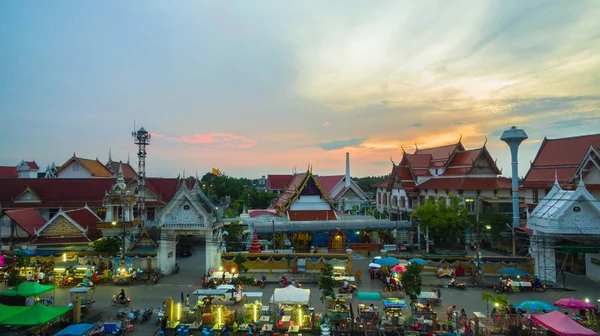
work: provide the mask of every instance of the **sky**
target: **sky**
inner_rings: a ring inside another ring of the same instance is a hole
[[[337,0],[271,1],[267,0],[213,1],[95,0],[85,1],[12,1],[0,3],[0,165],[17,165],[22,159],[35,160],[42,168],[54,161],[58,166],[73,156],[107,161],[110,148],[114,160],[137,162],[131,131],[142,126],[153,134],[148,150],[147,169],[149,176],[202,175],[214,166],[230,176],[255,178],[264,175],[306,171],[309,163],[316,174],[344,174],[346,152],[350,152],[352,176],[386,175],[391,171],[391,161],[400,162],[403,151],[454,143],[460,138],[467,148],[478,148],[485,144],[507,177],[510,173],[510,154],[507,146],[499,140],[502,131],[513,125],[524,128],[530,137],[520,149],[520,175],[524,176],[544,137],[556,138],[600,132],[600,1],[474,0],[371,1]]]

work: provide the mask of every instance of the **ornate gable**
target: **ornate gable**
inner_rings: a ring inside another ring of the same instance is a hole
[[[32,190],[28,187],[27,187],[25,191],[22,193],[15,199],[14,203],[39,203],[42,201],[40,197]]]
[[[481,175],[485,174],[498,175],[502,173],[498,168],[495,161],[494,161],[489,153],[485,147],[483,147],[476,159],[472,163],[471,167],[467,173],[467,175]]]
[[[294,194],[290,198],[288,202],[284,206],[281,212],[285,212],[289,210],[292,204],[302,196],[318,196],[322,199],[328,203],[331,209],[335,209],[335,206],[327,196],[327,195],[321,187],[317,180],[314,176],[310,170],[308,170],[303,179],[299,184]]]
[[[206,211],[201,202],[197,193],[192,193],[184,182],[174,197],[161,213],[159,221],[160,221],[160,225],[172,226],[176,225],[187,226],[193,225],[200,226],[207,226],[212,224],[210,219],[215,218]]]
[[[145,227],[143,227],[138,237],[134,243],[130,246],[128,250],[131,251],[138,251],[136,250],[142,251],[146,251],[154,249],[158,246],[156,242],[153,240]]]
[[[39,231],[36,231],[36,235],[39,237],[78,237],[85,236],[86,230],[66,216],[64,212],[61,211],[45,224],[41,227]]]

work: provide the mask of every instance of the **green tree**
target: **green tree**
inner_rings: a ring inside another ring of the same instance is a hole
[[[406,271],[402,275],[401,281],[402,287],[407,297],[414,303],[417,299],[421,292],[422,283],[421,274],[421,266],[415,263],[411,263],[406,267]]]
[[[108,256],[114,256],[118,255],[122,247],[122,241],[120,237],[113,236],[115,237],[111,237],[101,238],[91,243],[90,244],[94,251],[101,254]]]
[[[243,245],[242,241],[243,237],[243,227],[239,221],[233,221],[226,227],[227,235],[224,235],[224,240],[226,244],[227,251],[239,251],[243,249]]]
[[[6,271],[10,273],[7,282],[7,286],[16,286],[23,282],[23,278],[19,274],[19,268],[26,267],[30,266],[30,256],[26,252],[22,251],[17,251],[14,255],[12,261],[8,266]],[[8,257],[6,260],[8,261]]]
[[[237,253],[234,258],[234,262],[236,265],[236,266],[240,273],[245,273],[247,272],[249,268],[246,265],[246,263],[250,260],[248,260],[247,256],[241,253]]]
[[[488,317],[489,315],[489,304],[492,303],[496,306],[496,305],[500,307],[504,307],[508,305],[507,297],[506,296],[501,294],[495,295],[491,293],[487,292],[483,292],[485,293],[482,293],[482,300],[486,302],[486,313]]]
[[[468,210],[465,205],[463,199],[452,194],[448,195],[449,203],[445,197],[432,200],[428,200],[414,211],[412,215],[420,220],[422,227],[428,227],[431,234],[437,236],[447,234],[451,232],[459,235],[463,233],[468,221]]]
[[[365,193],[373,193],[377,190],[376,189],[373,185],[388,179],[389,176],[367,176],[369,177],[352,178]]]
[[[322,273],[318,283],[318,287],[321,291],[321,296],[320,298],[323,304],[328,297],[333,297],[335,294],[334,287],[333,270],[333,266],[328,263],[324,265]]]

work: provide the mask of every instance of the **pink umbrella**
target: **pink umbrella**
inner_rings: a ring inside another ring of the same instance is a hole
[[[582,310],[591,309],[595,309],[596,305],[585,301],[583,300],[572,298],[565,298],[559,300],[554,303],[554,306],[565,308]]]
[[[397,266],[393,266],[391,269],[393,272],[402,273],[406,271],[406,267],[401,265],[395,265]]]

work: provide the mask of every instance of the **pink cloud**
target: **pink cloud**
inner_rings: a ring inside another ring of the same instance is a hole
[[[245,137],[227,133],[215,133],[201,134],[197,133],[191,135],[175,137],[158,134],[152,134],[153,136],[173,141],[176,141],[194,144],[209,144],[215,147],[242,148],[250,148],[255,146],[257,142]]]
[[[330,125],[330,122],[328,121],[324,121],[326,122],[322,125],[325,127]]]

